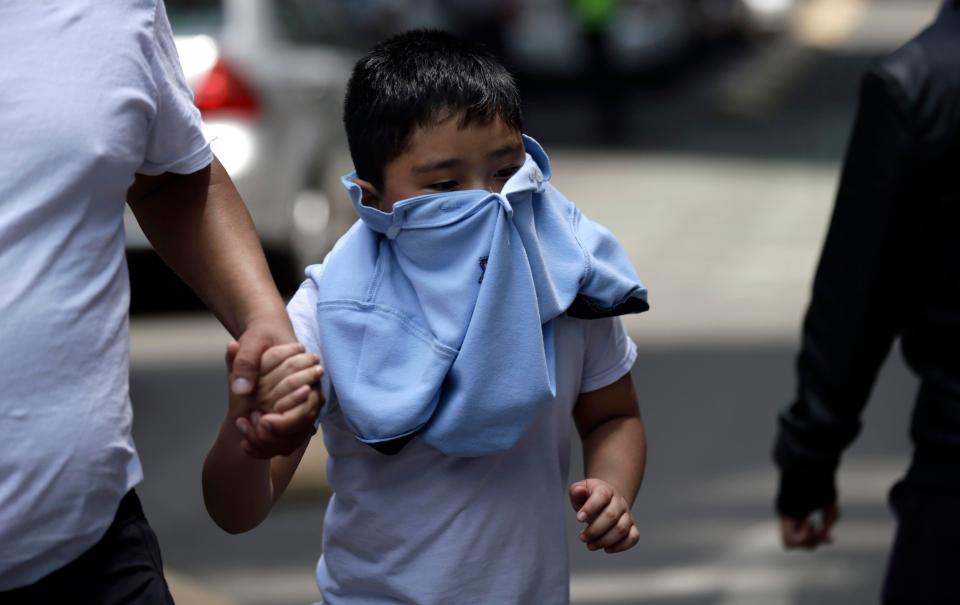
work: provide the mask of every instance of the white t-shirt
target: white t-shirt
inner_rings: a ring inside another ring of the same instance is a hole
[[[345,423],[328,379],[321,382],[326,401],[321,413],[324,442],[329,453],[328,480],[334,492],[325,515],[323,550],[317,569],[317,582],[326,605],[380,605],[385,603],[450,604],[561,604],[569,601],[569,572],[564,517],[568,505],[567,482],[573,407],[579,394],[605,387],[628,373],[636,358],[636,348],[618,319],[581,320],[564,317],[556,320],[557,398],[535,421],[514,448],[501,454],[475,458],[448,457],[414,438],[398,455],[386,456],[355,439]],[[297,336],[308,350],[319,354],[316,314],[317,285],[308,279],[287,307]]]
[[[162,1],[150,0],[117,2],[71,0],[67,2],[0,2],[0,191],[0,500],[0,591],[31,583],[69,562],[97,542],[111,522],[122,496],[143,477],[131,437],[131,409],[128,394],[128,277],[124,254],[123,212],[126,192],[137,174],[192,173],[208,165],[212,157],[180,68]]]

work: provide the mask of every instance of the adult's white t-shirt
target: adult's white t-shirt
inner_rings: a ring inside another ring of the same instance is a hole
[[[386,456],[357,440],[347,426],[328,378],[321,382],[326,401],[319,417],[328,454],[327,477],[333,493],[324,518],[323,551],[317,566],[317,583],[326,605],[379,605],[386,603],[509,605],[544,603],[561,605],[569,601],[569,569],[564,517],[569,504],[567,485],[573,407],[580,393],[608,386],[629,372],[636,358],[636,346],[628,337],[619,318],[584,320],[562,317],[556,320],[556,365],[557,395],[512,449],[496,455],[473,458],[449,457],[415,439],[396,455]],[[311,351],[320,355],[316,315],[317,285],[310,279],[302,285],[287,307],[298,339]]]
[[[30,1],[0,2],[0,255],[0,496],[0,591],[29,584],[76,558],[99,540],[111,522],[122,496],[143,478],[131,436],[132,413],[128,394],[128,320],[129,285],[124,253],[123,212],[126,192],[137,174],[192,173],[208,165],[212,157],[179,64],[163,4],[158,0],[71,0],[67,2]]]

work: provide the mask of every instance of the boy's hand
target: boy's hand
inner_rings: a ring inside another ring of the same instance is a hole
[[[578,520],[588,524],[579,537],[591,551],[602,549],[608,553],[620,552],[635,546],[639,540],[639,532],[632,517],[628,503],[608,482],[590,478],[572,484],[570,488],[570,497]]]
[[[304,352],[304,347],[299,342],[270,347],[260,361],[261,374],[253,392],[247,395],[238,395],[232,392],[230,398],[230,415],[237,429],[243,436],[241,447],[251,456],[264,459],[294,453],[315,431],[315,421],[322,401],[318,391],[313,387],[324,373],[315,354]],[[238,343],[234,342],[227,347],[226,360],[229,372],[239,349]]]

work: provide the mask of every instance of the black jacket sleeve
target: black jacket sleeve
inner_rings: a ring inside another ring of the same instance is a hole
[[[858,111],[844,165],[832,219],[821,256],[803,328],[802,347],[797,360],[798,389],[795,401],[779,416],[779,431],[773,454],[781,472],[777,511],[799,519],[836,501],[835,473],[842,450],[852,442],[860,430],[860,416],[878,371],[900,329],[908,298],[910,240],[917,213],[910,200],[919,193],[913,137],[898,85],[881,71],[870,71],[862,81]]]

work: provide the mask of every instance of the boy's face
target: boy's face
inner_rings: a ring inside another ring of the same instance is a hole
[[[484,190],[499,193],[504,184],[524,163],[526,156],[520,132],[511,128],[498,117],[485,124],[473,122],[463,128],[458,127],[461,116],[454,114],[428,126],[418,127],[412,132],[406,151],[385,166],[383,191],[379,191],[368,182],[360,179],[355,181],[364,191],[364,204],[389,213],[396,202],[420,195],[459,190]]]

